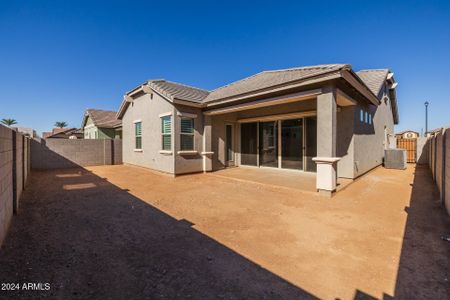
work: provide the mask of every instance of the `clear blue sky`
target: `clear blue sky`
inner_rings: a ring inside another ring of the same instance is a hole
[[[400,109],[400,124],[396,129],[413,129],[420,132],[424,125],[424,100],[430,101],[430,129],[450,124],[450,1],[248,1],[204,1],[120,1],[0,1],[0,118],[15,118],[21,125],[33,127],[40,132],[51,129],[55,121],[67,121],[70,126],[79,127],[85,108],[96,108],[117,110],[124,93],[148,79],[162,78],[208,89],[212,89],[263,70],[327,63],[350,63],[356,70],[368,68],[391,68],[398,82],[398,97]]]

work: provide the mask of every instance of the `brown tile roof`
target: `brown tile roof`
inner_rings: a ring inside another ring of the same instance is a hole
[[[371,91],[377,96],[378,96],[383,85],[386,79],[389,72],[389,70],[387,69],[372,69],[368,70],[364,70],[358,71],[356,73]]]
[[[68,136],[73,134],[80,133],[80,129],[74,128],[54,128],[51,133],[49,132],[44,132],[43,134],[43,138],[50,138],[55,137],[61,134],[64,135]],[[82,131],[81,132],[82,134]]]
[[[350,67],[350,65],[342,64],[327,64],[325,65],[321,65],[302,67],[293,68],[280,70],[266,71],[261,72],[254,75],[219,88],[210,92],[204,101],[204,103],[248,93],[288,83],[302,80],[308,78],[339,70],[345,67]]]
[[[254,93],[263,92],[272,88],[277,88],[305,81],[322,77],[327,81],[327,75],[345,70],[350,71],[352,74],[360,79],[361,84],[365,86],[370,94],[377,98],[381,88],[389,73],[389,69],[368,70],[364,70],[354,73],[350,64],[322,64],[324,65],[308,66],[278,70],[264,71],[243,79],[213,90],[209,91],[178,83],[162,80],[149,80],[126,94],[131,96],[137,92],[142,91],[146,85],[169,100],[182,100],[206,106],[220,100],[231,99],[235,97],[248,96]],[[121,119],[128,106],[129,102],[124,98],[117,116]]]
[[[95,126],[103,128],[113,128],[121,125],[121,120],[117,119],[115,111],[106,110],[92,109],[87,109],[85,113],[85,118],[88,116],[90,117]],[[86,119],[84,119],[84,123]]]
[[[172,99],[176,99],[198,103],[201,103],[206,97],[209,93],[208,91],[190,86],[182,84],[164,80],[150,80],[146,83],[152,88],[164,96]]]
[[[69,130],[72,128],[53,128],[51,134],[52,135],[64,132]]]

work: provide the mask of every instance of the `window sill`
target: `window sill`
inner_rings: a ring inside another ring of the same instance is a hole
[[[194,150],[185,150],[181,151],[178,151],[177,154],[180,155],[197,155],[198,153],[198,151]]]
[[[172,155],[172,151],[166,150],[160,150],[159,153],[162,154],[168,155]]]
[[[211,151],[205,151],[200,153],[202,154],[200,155],[212,155],[215,153]]]
[[[143,152],[143,150],[141,149],[134,149],[134,152]]]

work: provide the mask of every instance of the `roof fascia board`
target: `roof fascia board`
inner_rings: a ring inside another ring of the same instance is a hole
[[[174,100],[166,95],[163,94],[163,93],[152,87],[150,87],[152,91],[159,95],[160,96],[164,99],[172,103],[174,102]]]
[[[349,83],[360,93],[366,98],[373,104],[378,106],[380,103],[379,99],[372,93],[369,89],[359,78],[355,73],[349,70],[344,70],[341,71],[341,73],[342,77]]]
[[[257,108],[271,106],[275,105],[288,103],[312,99],[318,96],[322,91],[321,89],[313,89],[315,90],[310,90],[291,94],[259,100],[248,103],[237,104],[232,106],[228,106],[223,108],[215,109],[203,112],[206,115],[215,115],[228,113]]]
[[[84,128],[87,121],[88,116],[89,118],[89,113],[86,111],[83,117],[82,124],[81,123],[81,128]]]
[[[188,101],[175,98],[174,97],[173,103],[182,105],[194,107],[199,108],[205,107],[206,106],[202,103],[196,103]]]
[[[127,97],[127,93],[125,96],[124,94],[123,100],[118,111],[116,115],[117,119],[121,120],[130,103],[132,102],[132,98],[128,96]]]

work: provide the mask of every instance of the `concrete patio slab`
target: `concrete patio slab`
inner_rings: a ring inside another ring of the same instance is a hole
[[[258,183],[266,185],[273,186],[295,189],[306,192],[316,193],[316,173],[293,170],[262,167],[262,168],[241,166],[240,167],[228,168],[210,173],[213,175],[232,179]],[[337,185],[337,192],[343,189],[353,182],[353,180],[344,178],[338,178]]]

